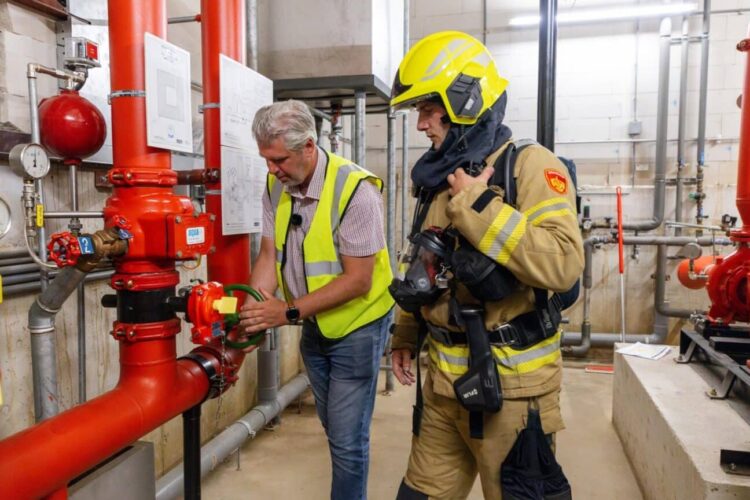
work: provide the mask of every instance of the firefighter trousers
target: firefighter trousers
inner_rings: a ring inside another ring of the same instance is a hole
[[[501,500],[500,477],[500,468],[516,439],[518,432],[525,428],[530,398],[505,400],[499,413],[484,415],[484,439],[471,439],[469,429],[469,413],[454,399],[435,394],[432,389],[432,384],[428,374],[424,386],[424,408],[419,436],[413,436],[410,456],[404,481],[410,488],[426,495],[432,499],[466,499],[479,473],[484,498],[490,500]],[[535,397],[540,409],[545,434],[552,434],[564,428],[560,410],[558,389],[546,394]]]

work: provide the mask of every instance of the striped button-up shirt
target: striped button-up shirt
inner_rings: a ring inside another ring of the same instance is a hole
[[[338,250],[341,255],[360,257],[373,255],[385,247],[382,195],[376,186],[369,182],[362,182],[355,191],[338,228]],[[302,253],[302,244],[308,231],[322,191],[325,178],[327,157],[324,151],[318,147],[318,157],[312,177],[305,193],[297,186],[284,186],[285,190],[291,195],[293,204],[292,213],[301,215],[301,225],[290,225],[287,244],[287,260],[282,272],[282,276],[293,299],[307,294]],[[263,237],[274,239],[275,214],[267,190],[263,198]]]

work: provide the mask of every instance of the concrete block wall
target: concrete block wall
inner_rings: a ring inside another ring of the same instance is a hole
[[[29,61],[52,67],[56,66],[55,25],[52,20],[4,0],[0,0],[0,126],[27,133],[29,129],[26,66]],[[34,424],[30,346],[30,337],[26,323],[28,310],[36,295],[8,296],[0,305],[0,368],[4,403],[0,407],[0,439]],[[113,292],[104,280],[86,286],[87,398],[91,399],[115,387],[119,374],[117,343],[108,335],[115,317],[114,310],[100,307],[101,296]],[[238,383],[220,399],[206,402],[202,414],[202,441],[206,441],[249,410],[256,401],[256,354],[249,354],[244,362]],[[60,409],[65,410],[78,404],[78,381],[77,314],[75,299],[69,299],[57,317],[57,365]],[[9,170],[8,163],[0,159],[0,197],[10,205],[13,216],[13,229],[0,240],[0,250],[22,247],[21,178]],[[182,457],[182,420],[178,417],[144,437],[155,444],[155,467],[157,476],[174,466]],[[168,40],[191,51],[192,80],[201,83],[200,28],[199,24],[169,26]],[[280,339],[282,384],[299,374],[301,365],[298,352],[299,328],[282,328]],[[54,166],[45,183],[47,210],[68,210],[69,191],[67,169]],[[81,171],[79,189],[81,210],[100,210],[110,193],[94,188],[94,176],[105,172],[103,167],[84,167]],[[168,16],[183,16],[198,13],[200,0],[168,0]],[[196,135],[202,139],[202,115],[196,112],[203,96],[194,90],[192,106]],[[186,354],[194,347],[189,340],[189,326],[183,323],[183,330],[178,336],[178,355]],[[39,99],[56,93],[56,81],[42,76],[38,81]],[[206,279],[205,263],[192,272],[181,268],[181,285],[188,284],[192,278]],[[101,227],[101,220],[83,219],[84,231],[95,231]],[[64,229],[64,223],[49,224],[49,233]],[[195,151],[202,152],[202,141]]]
[[[659,20],[647,20],[558,27],[558,41],[556,120],[556,152],[577,161],[579,184],[587,192],[583,204],[589,204],[594,218],[615,214],[614,187],[624,186],[625,221],[651,217],[655,150],[654,142],[628,143],[628,123],[636,118],[642,123],[642,133],[637,139],[653,141],[656,131]],[[747,35],[750,12],[711,15],[705,175],[707,224],[716,224],[723,213],[737,215],[734,200],[737,166],[740,111],[735,104],[741,90],[746,57],[735,50],[736,43]],[[507,25],[510,18],[520,14],[538,14],[538,1],[526,0],[510,3],[499,0],[488,0],[487,45],[494,56],[501,72],[509,81],[506,120],[517,138],[536,138],[538,28],[513,29]],[[443,30],[460,30],[482,39],[481,1],[412,0],[410,4],[410,36],[412,45],[430,33]],[[635,258],[627,257],[626,284],[627,331],[635,333],[652,332],[655,249],[641,246]],[[594,256],[593,331],[619,332],[619,285],[616,248],[604,248]],[[700,44],[692,43],[689,48],[687,115],[686,177],[695,177],[700,53]],[[386,176],[385,117],[368,117],[367,167]],[[672,46],[670,68],[669,139],[677,139],[680,47]],[[704,308],[709,304],[705,290],[687,291],[678,284],[670,263],[671,280],[667,283],[667,295],[674,306]],[[412,165],[430,144],[416,130],[416,117],[413,112],[409,119],[410,137],[409,161]],[[633,3],[626,0],[560,0],[558,10],[595,8]],[[712,10],[748,8],[747,2],[732,0],[712,0]],[[677,146],[673,140],[668,147],[668,178],[676,175]],[[666,220],[674,220],[675,187],[667,187]],[[682,220],[694,223],[695,204],[687,198],[683,203]],[[581,304],[569,310],[571,332],[580,329]],[[700,16],[689,17],[690,35],[699,35],[703,23]],[[673,19],[672,36],[681,36],[681,19]],[[401,164],[399,119],[397,162],[400,176]],[[685,195],[694,188],[686,185]],[[680,326],[673,320],[672,331]]]

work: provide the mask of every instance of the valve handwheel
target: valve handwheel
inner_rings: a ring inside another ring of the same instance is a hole
[[[76,264],[81,254],[81,249],[77,237],[66,231],[53,234],[47,246],[49,257],[52,260],[60,267],[72,266]]]

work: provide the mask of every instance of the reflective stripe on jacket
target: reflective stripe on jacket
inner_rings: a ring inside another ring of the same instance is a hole
[[[338,226],[359,183],[363,181],[371,182],[382,190],[383,182],[373,174],[341,157],[327,152],[327,163],[322,192],[302,248],[306,284],[309,293],[324,287],[343,272],[338,246]],[[394,302],[387,288],[393,279],[387,247],[376,253],[371,288],[367,293],[333,309],[315,315],[318,326],[326,338],[334,339],[343,337],[349,333],[382,317],[392,308]],[[285,263],[285,247],[292,214],[292,199],[281,183],[272,175],[267,176],[267,186],[275,216],[274,238],[276,255],[276,273],[279,286],[285,294],[287,289],[282,276],[282,267]]]

